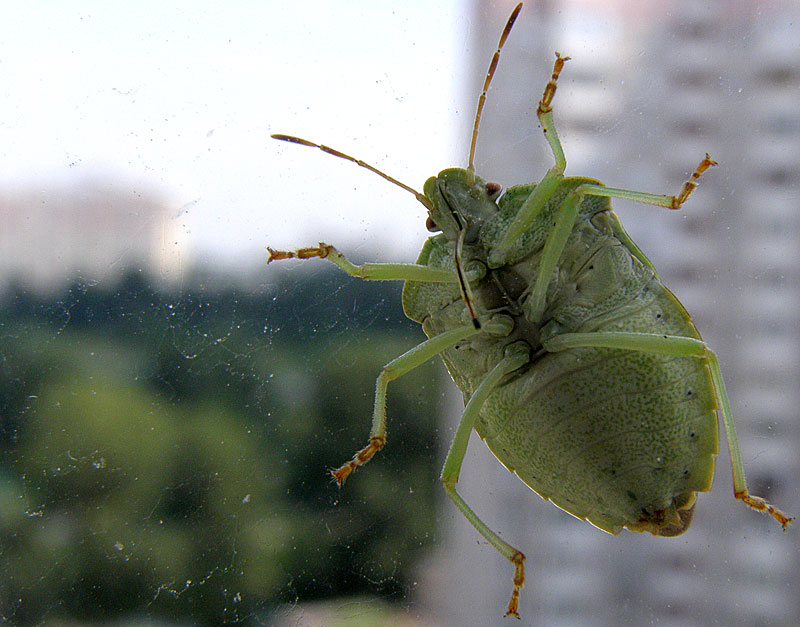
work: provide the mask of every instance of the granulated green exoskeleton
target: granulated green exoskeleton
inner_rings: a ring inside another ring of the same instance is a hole
[[[404,280],[403,305],[408,317],[420,323],[429,339],[386,365],[378,378],[370,443],[332,474],[339,484],[386,443],[385,397],[389,382],[439,354],[467,403],[440,477],[448,495],[482,536],[516,566],[508,614],[517,615],[519,594],[524,581],[523,554],[486,526],[455,490],[471,429],[475,429],[499,460],[533,490],[571,514],[615,535],[625,528],[669,537],[684,533],[691,521],[697,493],[710,490],[718,444],[717,411],[725,428],[731,459],[735,497],[754,509],[770,513],[785,529],[791,518],[762,499],[749,494],[731,412],[717,357],[704,343],[683,306],[660,281],[652,264],[626,233],[611,208],[610,198],[625,198],[677,210],[691,194],[701,174],[715,163],[706,155],[676,197],[606,187],[590,178],[564,177],[566,161],[553,121],[551,104],[566,58],[557,53],[553,73],[538,107],[538,117],[556,161],[539,183],[510,187],[502,196],[500,185],[484,181],[474,173],[473,161],[483,103],[504,43],[522,6],[518,5],[510,17],[495,51],[478,105],[467,169],[450,168],[427,180],[423,195],[363,162],[334,149],[292,136],[273,135],[278,139],[314,147],[365,167],[414,194],[429,212],[427,227],[438,234],[428,238],[415,264],[352,264],[333,247],[325,244],[295,251],[270,251],[270,259],[325,257],[349,274],[366,280]]]

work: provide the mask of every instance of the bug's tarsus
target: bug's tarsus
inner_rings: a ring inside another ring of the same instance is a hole
[[[795,518],[786,514],[766,501],[766,500],[760,497],[751,495],[746,491],[735,493],[735,498],[742,501],[748,506],[755,510],[770,514],[774,518],[781,524],[784,531],[787,527]]]
[[[489,87],[498,64],[502,49],[519,14],[522,8],[523,3],[519,2],[516,6],[508,19],[499,41],[498,46],[491,60],[484,83],[482,92],[479,98],[473,129],[468,160],[468,171],[474,173],[474,159],[480,120],[485,103]]]
[[[515,566],[515,572],[513,580],[513,588],[507,611],[505,616],[512,616],[519,619],[518,607],[521,590],[524,584],[524,565],[525,555],[521,552],[517,551],[511,560]]]
[[[673,197],[673,203],[670,209],[678,209],[683,204],[698,185],[697,181],[704,172],[711,167],[717,165],[717,162],[711,159],[707,152],[704,158],[697,167],[691,176],[684,184],[679,194]]]
[[[411,187],[394,178],[368,163],[353,157],[343,152],[325,145],[316,143],[299,137],[282,134],[272,134],[271,137],[278,140],[310,147],[317,148],[328,154],[347,160],[376,174],[414,195],[416,199],[428,209],[432,209],[431,201],[426,197]]]
[[[379,451],[384,447],[386,440],[385,436],[376,436],[370,438],[369,444],[356,453],[353,459],[336,469],[329,471],[340,488],[349,475],[360,466],[366,463]]]
[[[334,248],[321,242],[318,247],[309,247],[297,249],[296,251],[287,251],[275,250],[269,247],[267,249],[269,255],[267,261],[268,264],[273,261],[296,258],[297,259],[326,258]]]
[[[556,59],[553,66],[551,77],[546,86],[537,108],[537,114],[543,133],[549,144],[553,153],[555,163],[541,183],[542,187],[539,193],[547,195],[543,187],[553,188],[566,168],[566,158],[560,141],[558,137],[552,113],[552,102],[557,89],[559,77],[565,64],[571,57],[561,55],[557,50],[555,53]],[[502,249],[508,245],[508,241],[504,239]]]
[[[552,111],[552,101],[557,89],[557,81],[566,61],[572,60],[569,56],[561,56],[560,52],[555,51],[556,59],[551,77],[546,86],[542,98],[539,102],[537,110],[537,116],[541,118],[541,116]]]

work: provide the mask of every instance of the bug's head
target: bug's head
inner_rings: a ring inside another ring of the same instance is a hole
[[[448,239],[456,241],[461,231],[466,231],[464,241],[468,243],[477,240],[482,223],[496,214],[498,210],[495,200],[500,195],[501,187],[495,183],[487,183],[467,170],[458,168],[444,170],[434,177],[429,178],[424,185],[424,195],[432,202],[426,224],[429,231],[441,231]]]

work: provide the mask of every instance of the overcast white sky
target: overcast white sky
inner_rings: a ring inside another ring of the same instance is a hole
[[[293,248],[324,241],[362,247],[365,256],[396,260],[412,260],[426,235],[423,208],[408,194],[358,167],[315,151],[271,140],[270,132],[294,134],[336,147],[367,161],[419,190],[425,179],[446,167],[465,165],[468,136],[477,96],[470,91],[491,57],[492,49],[473,49],[474,3],[467,0],[375,0],[368,2],[337,0],[222,2],[53,1],[6,3],[0,25],[0,185],[4,189],[32,186],[40,188],[108,176],[128,188],[156,188],[168,201],[175,230],[183,233],[187,260],[211,258],[229,265],[262,263],[265,245]],[[621,1],[550,0],[563,30],[551,38],[587,67],[593,55],[617,35],[618,15],[637,21],[667,16],[670,5],[653,0],[636,4],[636,14]],[[495,14],[497,36],[515,0],[497,0],[484,5]],[[536,0],[527,0],[519,21],[535,20]],[[529,42],[512,36],[510,44],[531,53]],[[535,128],[529,129],[539,150],[547,150]],[[528,85],[523,96],[535,103],[537,91]],[[569,76],[582,70],[576,62],[561,90],[569,89]],[[569,147],[574,162],[581,145]]]
[[[177,215],[181,207],[196,200],[178,219],[193,252],[231,262],[263,254],[264,245],[300,247],[324,238],[334,243],[360,229],[385,242],[398,259],[419,246],[424,236],[424,210],[410,195],[351,165],[310,150],[270,140],[270,132],[292,133],[330,144],[380,166],[417,188],[426,177],[455,162],[453,142],[458,129],[458,82],[466,68],[469,21],[462,1],[344,2],[193,2],[43,2],[6,4],[0,26],[0,184],[7,188],[78,181],[104,174],[141,187],[149,184],[166,194]]]

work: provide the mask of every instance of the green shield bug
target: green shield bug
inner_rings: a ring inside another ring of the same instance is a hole
[[[752,509],[771,514],[784,528],[793,519],[747,489],[741,454],[717,357],[702,340],[687,311],[659,279],[651,262],[630,238],[611,209],[611,198],[628,199],[676,210],[688,199],[702,174],[715,163],[707,154],[675,196],[612,188],[590,178],[564,176],[566,160],[553,120],[552,103],[566,58],[557,53],[552,75],[539,102],[537,115],[556,162],[538,183],[514,186],[506,190],[475,175],[474,158],[483,105],[503,47],[521,8],[520,2],[510,16],[491,61],[477,106],[467,167],[446,169],[427,180],[421,193],[364,162],[327,146],[284,134],[273,138],[316,148],[364,167],[413,194],[428,210],[427,226],[431,232],[415,264],[353,264],[327,243],[291,251],[269,250],[269,260],[325,258],[352,276],[368,280],[404,280],[403,311],[421,325],[428,339],[387,364],[377,378],[372,428],[367,445],[331,474],[340,486],[353,470],[369,461],[386,443],[386,395],[389,382],[439,355],[464,396],[465,408],[440,476],[447,494],[476,530],[514,565],[513,587],[506,614],[517,616],[525,556],[490,529],[458,494],[456,487],[471,430],[475,429],[501,463],[537,493],[571,514],[613,535],[625,529],[663,536],[676,536],[689,529],[698,493],[710,490],[718,444],[717,413],[725,429],[731,459],[734,495]]]

